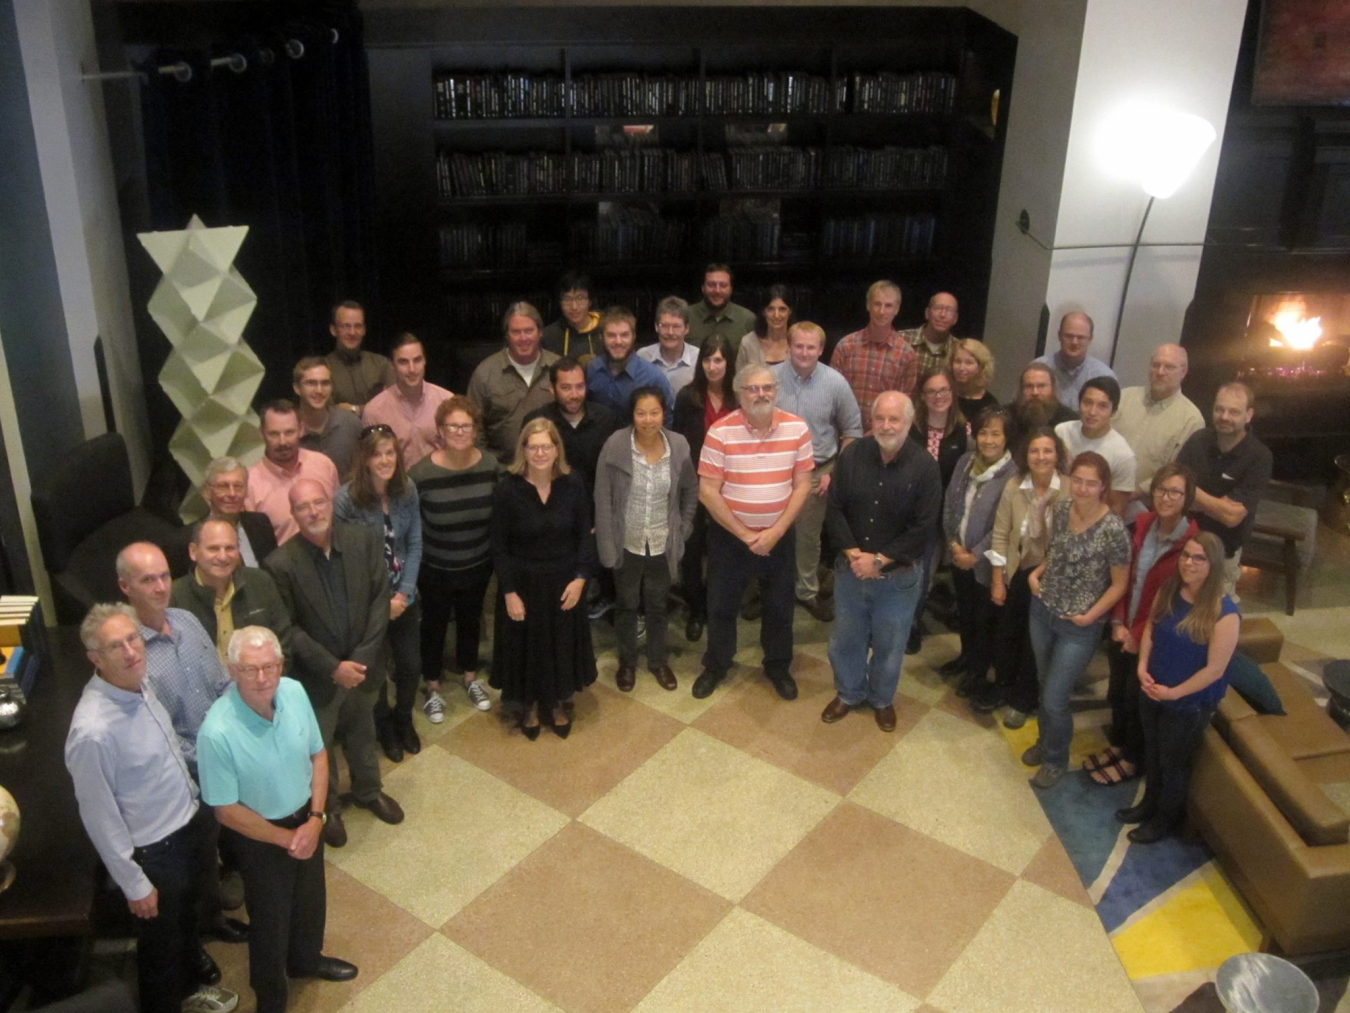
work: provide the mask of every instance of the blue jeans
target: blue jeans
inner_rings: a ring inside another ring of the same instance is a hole
[[[1038,597],[1033,597],[1030,612],[1030,635],[1041,688],[1041,701],[1039,713],[1039,737],[1044,763],[1062,767],[1067,766],[1073,727],[1070,699],[1074,685],[1085,670],[1102,637],[1104,619],[1083,628],[1051,612]]]
[[[923,568],[919,565],[894,570],[875,579],[862,580],[855,575],[842,554],[836,562],[835,602],[836,616],[828,647],[828,656],[833,670],[837,694],[842,702],[851,706],[865,702],[878,709],[892,704],[900,677],[906,644],[923,584]]]

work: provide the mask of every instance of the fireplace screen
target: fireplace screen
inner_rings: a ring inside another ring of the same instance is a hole
[[[1350,293],[1273,293],[1254,297],[1248,319],[1240,374],[1244,379],[1289,380],[1334,380],[1350,376],[1346,366],[1350,361]]]

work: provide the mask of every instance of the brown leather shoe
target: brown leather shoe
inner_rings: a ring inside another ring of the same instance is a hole
[[[375,798],[369,801],[364,801],[353,799],[353,804],[371,812],[381,821],[391,825],[401,823],[404,818],[404,813],[398,803],[381,791]]]
[[[668,664],[652,670],[652,672],[657,682],[664,690],[671,691],[675,690],[678,685],[677,679]]]
[[[836,696],[826,707],[821,714],[821,720],[825,723],[833,723],[843,718],[851,711],[851,706],[843,702],[840,697]]]
[[[818,621],[827,623],[833,621],[835,617],[835,609],[832,601],[827,601],[817,595],[807,599],[798,599],[799,603]]]
[[[881,731],[888,733],[895,731],[897,721],[896,712],[893,705],[888,705],[875,711],[875,718],[877,725]]]
[[[346,845],[348,840],[348,835],[340,812],[334,811],[328,814],[328,818],[322,827],[321,835],[325,845],[331,848],[340,848]]]
[[[615,676],[617,688],[624,692],[629,692],[634,688],[636,676],[636,671],[634,666],[630,665],[620,665],[617,670]]]

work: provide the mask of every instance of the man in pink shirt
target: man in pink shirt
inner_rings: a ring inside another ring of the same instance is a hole
[[[391,353],[397,382],[367,402],[361,414],[365,427],[386,426],[392,430],[398,440],[405,468],[410,469],[439,446],[439,437],[435,421],[436,411],[440,404],[452,396],[452,391],[425,381],[426,359],[422,343],[414,334],[404,332],[397,340]]]
[[[244,510],[263,512],[270,520],[279,546],[296,533],[298,528],[291,513],[289,498],[290,488],[301,478],[315,479],[333,496],[339,483],[336,467],[326,455],[300,447],[301,427],[297,408],[291,401],[282,399],[270,403],[263,409],[260,429],[265,445],[265,455],[249,469]]]
[[[703,660],[704,670],[693,684],[693,697],[706,698],[725,677],[735,655],[737,611],[746,579],[758,579],[764,604],[760,628],[764,673],[782,699],[794,700],[799,692],[789,669],[793,652],[793,614],[796,573],[793,525],[810,493],[814,456],[810,430],[804,419],[776,408],[777,379],[769,367],[747,367],[735,378],[740,408],[713,424],[707,431],[699,462],[700,500],[710,515],[708,554],[708,645]]]

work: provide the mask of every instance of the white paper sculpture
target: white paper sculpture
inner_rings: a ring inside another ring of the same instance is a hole
[[[199,494],[206,467],[213,458],[230,455],[249,465],[262,455],[258,417],[250,406],[265,373],[262,363],[241,337],[256,304],[256,295],[232,265],[248,231],[247,227],[206,228],[195,214],[184,231],[140,233],[137,237],[164,274],[148,304],[149,313],[174,347],[159,375],[160,385],[183,417],[169,443],[170,452],[188,477],[194,490],[180,509],[185,522],[205,515],[205,506]]]

